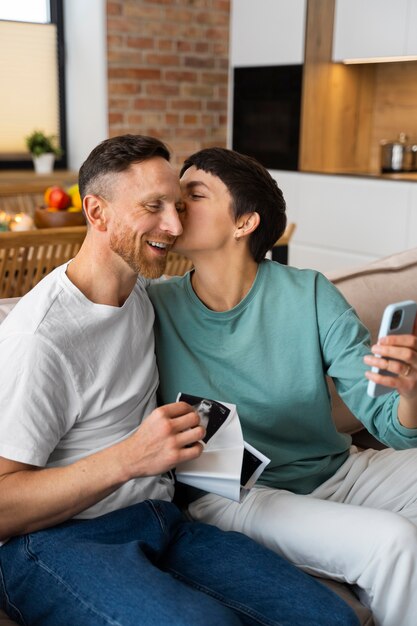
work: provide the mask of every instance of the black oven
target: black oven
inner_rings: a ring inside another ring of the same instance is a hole
[[[234,150],[254,157],[269,169],[298,170],[302,82],[302,65],[285,65],[266,67],[240,67],[234,69],[233,123],[232,146]]]

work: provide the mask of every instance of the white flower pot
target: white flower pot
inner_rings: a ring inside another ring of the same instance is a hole
[[[52,173],[54,166],[55,157],[54,153],[47,153],[37,156],[32,156],[33,161],[36,174],[47,174]]]

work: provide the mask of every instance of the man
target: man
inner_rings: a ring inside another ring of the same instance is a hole
[[[163,272],[167,253],[182,229],[177,212],[182,209],[178,181],[169,163],[169,151],[158,139],[128,135],[107,140],[92,151],[80,170],[79,184],[88,226],[86,240],[74,260],[51,273],[18,303],[0,328],[0,407],[0,536],[1,600],[9,614],[21,623],[46,626],[168,624],[188,625],[269,624],[357,624],[350,610],[332,594],[273,554],[238,533],[223,533],[212,526],[187,522],[172,502],[173,485],[167,472],[179,462],[198,457],[205,432],[191,406],[177,402],[156,409],[155,394],[158,383],[153,341],[153,311],[145,292],[146,278],[156,278]]]

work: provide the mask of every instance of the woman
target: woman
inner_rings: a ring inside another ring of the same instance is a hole
[[[243,532],[273,549],[307,571],[357,584],[361,598],[371,607],[377,623],[386,626],[414,626],[417,613],[417,506],[416,501],[417,447],[417,339],[414,334],[392,337],[369,349],[369,334],[337,289],[318,272],[291,268],[263,259],[285,228],[285,203],[281,192],[268,172],[255,160],[225,149],[213,148],[198,152],[186,160],[180,174],[185,208],[182,218],[184,229],[174,249],[192,259],[195,271],[148,289],[156,312],[156,336],[160,378],[160,401],[172,403],[179,391],[236,404],[245,439],[272,460],[242,504],[211,494],[201,494],[188,506],[192,516],[225,529]],[[394,449],[356,451],[349,436],[337,432],[333,424],[326,376],[332,377],[343,400],[372,434]],[[391,388],[393,392],[374,400],[366,394],[367,378]],[[398,377],[378,375],[365,369],[378,364]]]

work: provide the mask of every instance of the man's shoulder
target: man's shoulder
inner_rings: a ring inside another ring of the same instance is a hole
[[[0,326],[0,338],[7,336],[11,334],[22,333],[28,334],[35,333],[42,324],[45,318],[53,308],[63,289],[63,285],[61,279],[62,274],[65,270],[65,266],[60,266],[51,272],[30,291],[18,300],[16,304],[11,309],[7,316]]]

